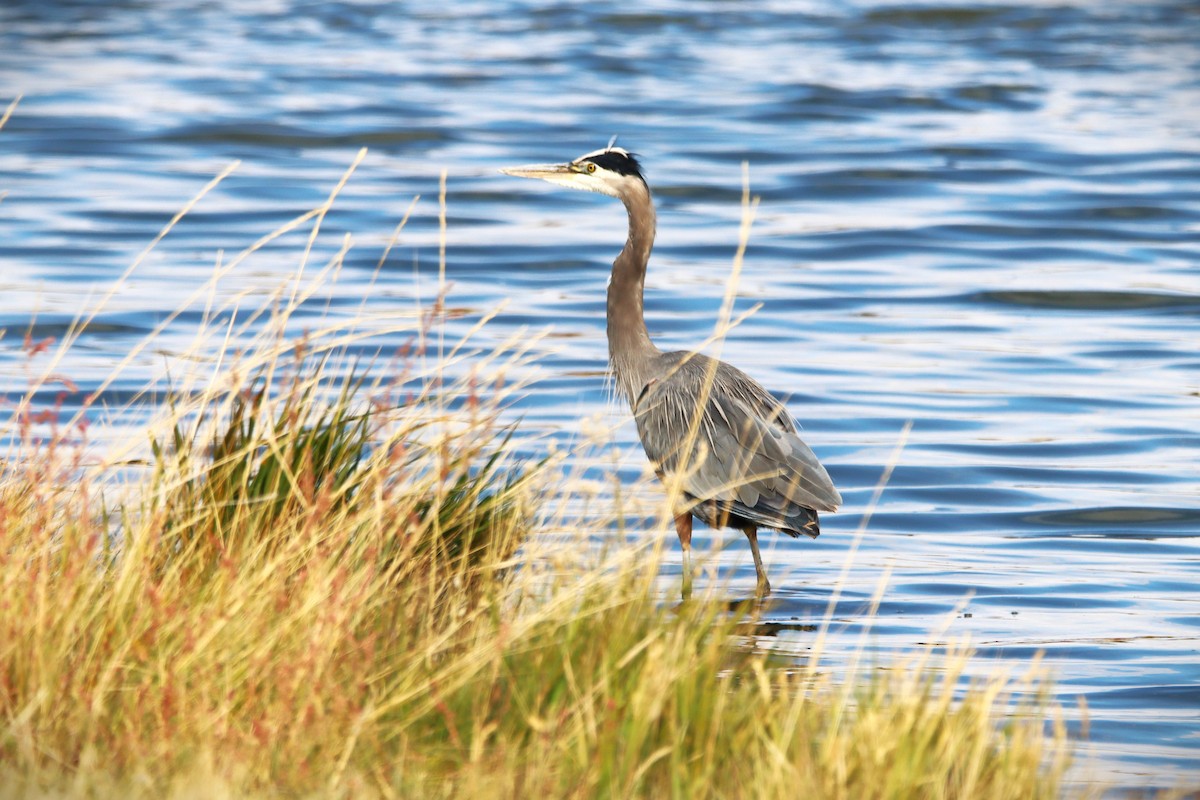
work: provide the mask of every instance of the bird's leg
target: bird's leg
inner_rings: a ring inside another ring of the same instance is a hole
[[[692,534],[692,516],[690,512],[685,512],[674,517],[675,526],[682,550],[682,596],[684,600],[690,599],[692,592],[691,538]]]
[[[756,594],[763,595],[770,593],[770,585],[762,561],[758,545],[757,530],[756,526],[750,525],[743,530],[749,541],[756,570],[757,578],[757,587]]]

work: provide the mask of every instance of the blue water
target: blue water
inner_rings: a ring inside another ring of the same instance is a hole
[[[1021,667],[1043,652],[1074,728],[1086,699],[1090,732],[1075,778],[1132,789],[1200,784],[1200,42],[1200,6],[1190,2],[928,3],[876,0],[696,3],[667,0],[620,12],[600,3],[89,3],[8,2],[0,7],[0,104],[24,95],[0,137],[0,387],[11,398],[26,387],[21,338],[57,336],[110,289],[178,209],[233,160],[241,163],[142,261],[56,369],[79,384],[74,405],[230,258],[273,229],[324,201],[362,146],[370,149],[323,225],[308,270],[317,270],[353,235],[340,277],[301,311],[300,324],[367,313],[386,329],[438,290],[438,176],[447,172],[449,306],[462,313],[451,334],[505,303],[478,341],[486,348],[522,330],[548,331],[540,361],[513,374],[538,381],[516,407],[533,442],[572,441],[583,419],[623,420],[604,385],[604,284],[624,234],[623,210],[603,197],[564,193],[497,174],[499,166],[574,158],[612,137],[641,154],[659,204],[660,237],[646,286],[649,327],[665,349],[693,346],[711,334],[737,244],[744,162],[759,205],[734,312],[764,304],[724,342],[722,354],[783,395],[847,500],[816,542],[766,539],[775,600],[759,645],[805,659],[873,490],[906,421],[914,428],[846,575],[825,660],[833,669],[862,644],[880,654],[968,636],[984,656],[978,668]],[[115,410],[170,372],[194,339],[200,299],[105,385],[100,401]],[[308,227],[269,244],[221,280],[218,298],[262,299],[296,268]],[[736,594],[753,586],[753,566],[737,536],[699,532],[698,546],[729,545],[713,561]],[[632,483],[645,469],[628,423],[610,445],[622,479]],[[387,240],[417,194],[411,218],[375,279]],[[880,607],[865,640],[869,601],[887,574]],[[396,347],[408,334],[381,334],[368,347]]]

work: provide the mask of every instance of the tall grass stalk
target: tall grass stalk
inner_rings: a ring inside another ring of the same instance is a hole
[[[440,303],[409,322],[414,347],[385,363],[355,365],[341,353],[377,330],[367,318],[336,320],[296,341],[285,337],[290,316],[338,274],[348,243],[319,271],[289,276],[260,308],[239,319],[270,318],[251,327],[221,316],[245,298],[221,298],[219,278],[262,245],[219,265],[201,300],[207,310],[188,361],[207,366],[177,379],[128,445],[89,468],[72,425],[49,425],[29,396],[15,405],[4,430],[14,445],[0,473],[0,795],[14,797],[597,797],[1046,798],[1058,796],[1069,744],[1035,688],[1001,675],[960,691],[969,652],[955,650],[932,670],[929,652],[908,657],[851,683],[827,669],[780,669],[754,648],[736,645],[748,610],[731,614],[719,596],[672,607],[653,590],[660,565],[654,550],[621,561],[582,557],[575,568],[548,568],[537,534],[567,522],[545,511],[544,497],[571,495],[555,463],[517,464],[500,411],[518,386],[508,376],[531,356],[527,340],[484,350],[458,343],[430,357],[420,343],[441,340]],[[327,203],[284,227],[315,226],[300,260],[305,265]],[[134,458],[147,464],[129,478]]]

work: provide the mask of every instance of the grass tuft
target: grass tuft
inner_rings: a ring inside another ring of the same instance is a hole
[[[656,592],[657,556],[554,570],[535,547],[544,499],[571,494],[551,462],[523,464],[513,457],[513,430],[500,423],[505,393],[477,388],[502,386],[504,369],[524,352],[478,354],[494,375],[466,368],[461,345],[429,358],[416,347],[383,384],[335,356],[352,336],[353,320],[294,343],[267,337],[232,357],[223,352],[205,362],[225,365],[201,387],[181,386],[126,441],[148,442],[144,469],[127,460],[89,468],[80,428],[34,411],[33,388],[3,427],[12,445],[0,473],[0,797],[176,797],[608,797],[1035,798],[1059,796],[1070,747],[1035,681],[999,675],[963,690],[967,651],[904,657],[868,676],[836,674],[816,663],[781,668],[744,636],[757,625],[753,607],[733,611],[718,596],[671,606]],[[414,322],[416,340],[430,341],[430,316]],[[265,327],[284,331],[286,318]]]

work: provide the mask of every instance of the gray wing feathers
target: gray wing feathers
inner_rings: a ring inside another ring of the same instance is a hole
[[[842,499],[815,455],[796,433],[794,424],[784,407],[763,388],[735,367],[703,356],[680,353],[663,354],[665,369],[659,378],[650,380],[633,405],[637,426],[648,456],[666,473],[684,472],[683,489],[698,499],[740,503],[747,508],[774,512],[783,517],[793,516],[795,507],[834,512]],[[691,437],[696,406],[703,399],[703,416]]]

